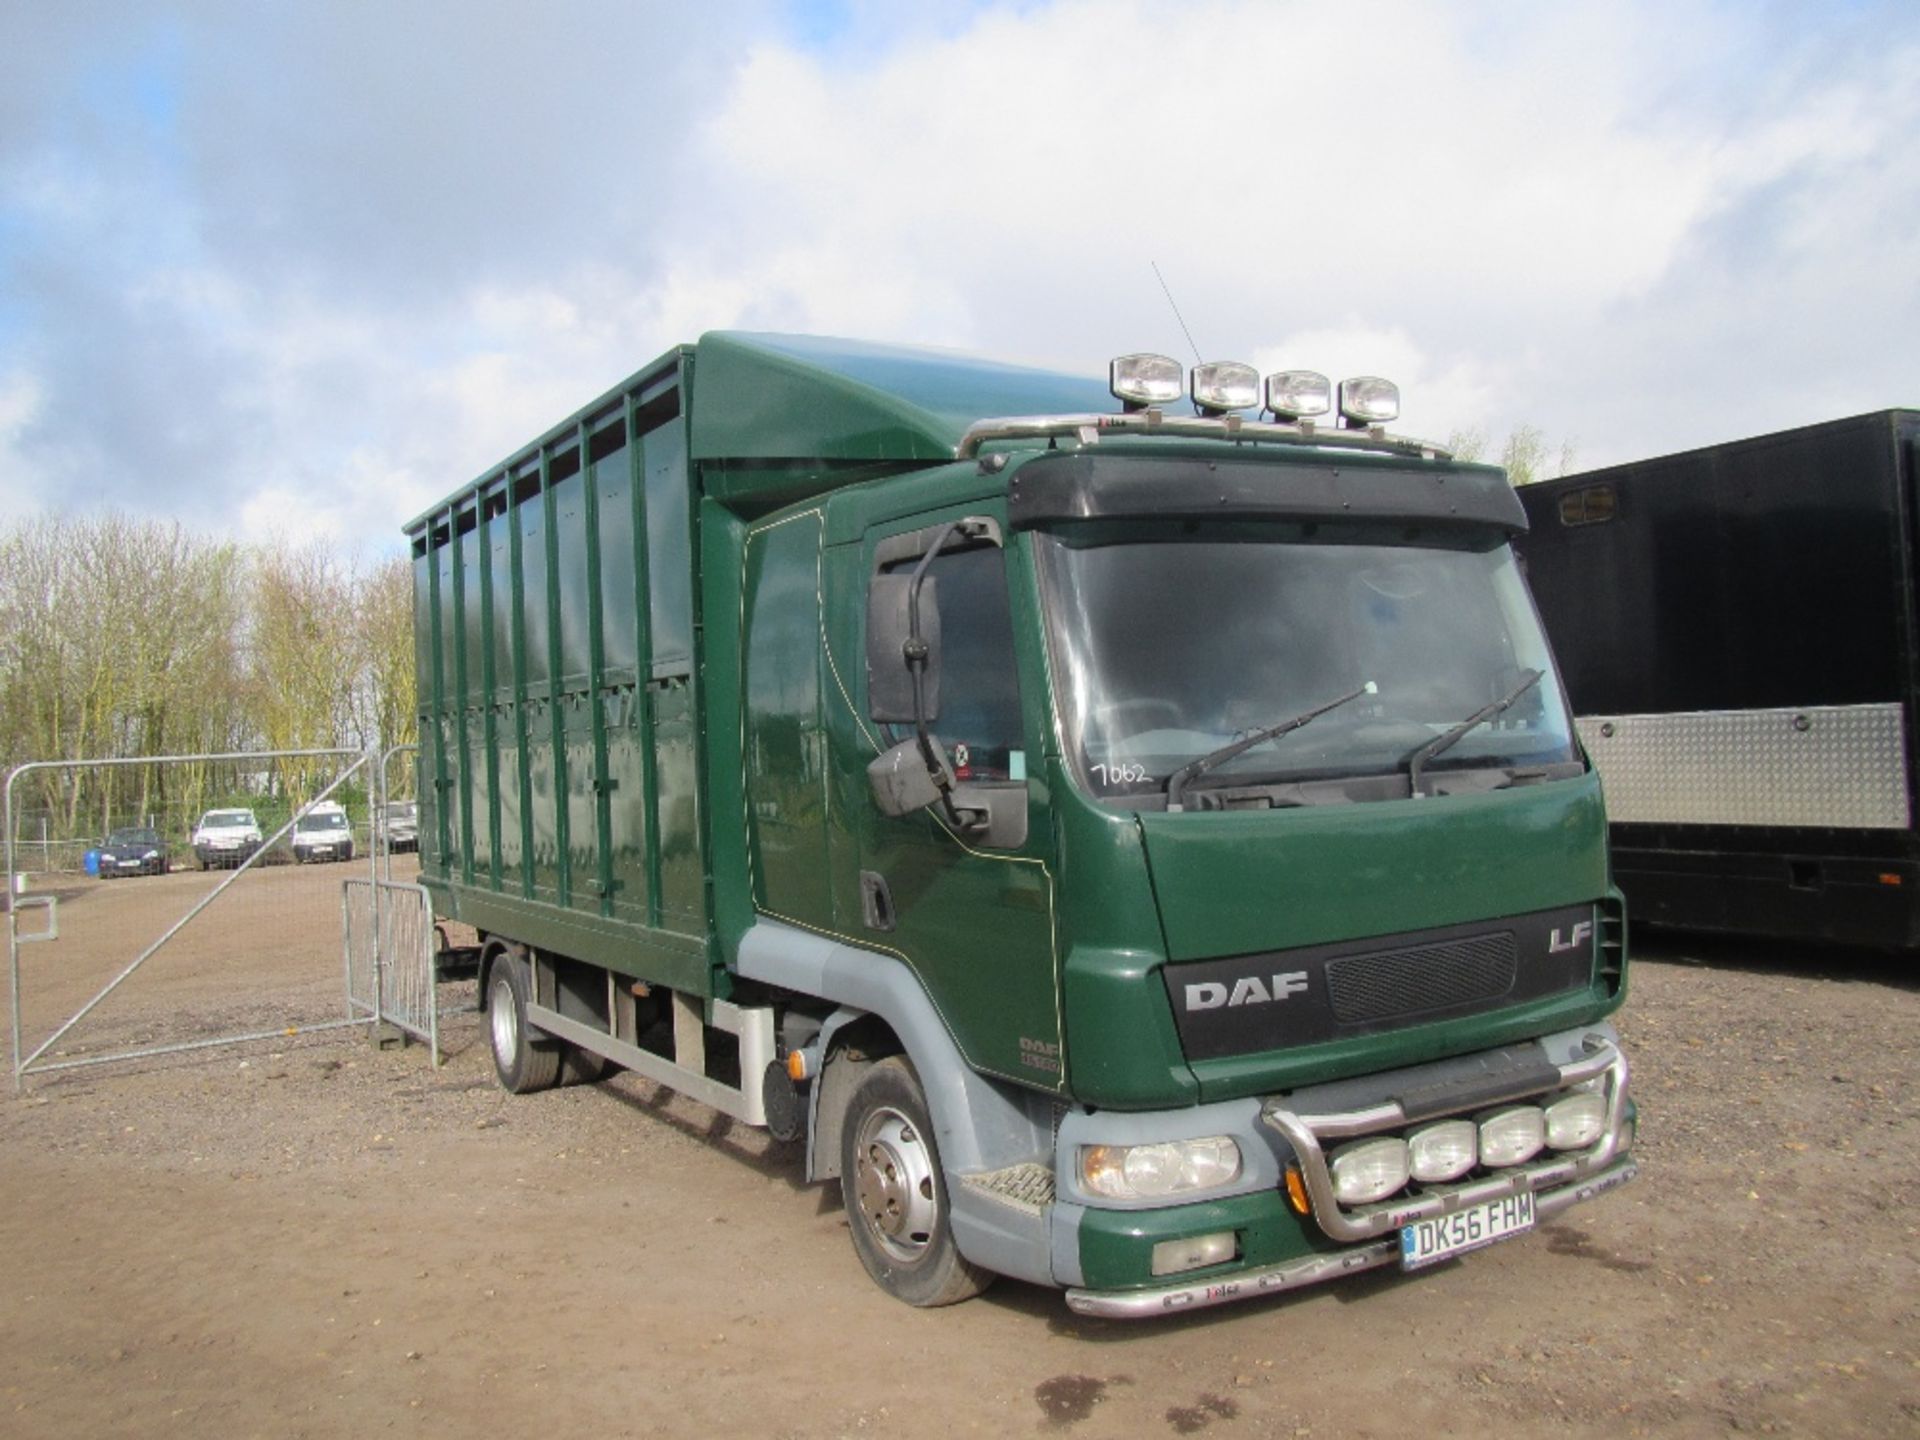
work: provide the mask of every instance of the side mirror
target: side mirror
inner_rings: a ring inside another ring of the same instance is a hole
[[[923,683],[924,710],[917,714],[914,701],[914,676],[905,654],[912,632],[912,576],[908,574],[879,574],[872,577],[869,587],[866,642],[869,715],[875,722],[905,724],[939,719],[940,630],[937,581],[931,574],[922,578],[919,600],[919,630],[927,651]]]
[[[908,739],[892,747],[869,764],[867,772],[876,807],[888,817],[897,818],[928,808],[941,799],[943,788],[929,771],[917,739]],[[950,790],[955,782],[950,764],[938,741],[934,740],[931,745]]]

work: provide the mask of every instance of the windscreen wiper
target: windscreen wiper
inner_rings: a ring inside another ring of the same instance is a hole
[[[1410,794],[1415,797],[1421,796],[1420,781],[1421,771],[1425,764],[1451,747],[1472,730],[1507,710],[1541,680],[1544,671],[1536,669],[1527,671],[1524,679],[1504,696],[1484,707],[1443,734],[1417,748],[1402,760],[1409,768]]]
[[[1235,758],[1249,749],[1302,727],[1323,715],[1364,695],[1377,693],[1378,686],[1369,680],[1361,686],[1333,700],[1294,716],[1276,725],[1260,730],[1200,757],[1172,773],[1166,783],[1167,811],[1181,812],[1183,791],[1191,782],[1215,767]]]

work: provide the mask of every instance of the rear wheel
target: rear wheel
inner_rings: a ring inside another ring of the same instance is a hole
[[[503,1088],[514,1094],[525,1094],[552,1087],[558,1077],[562,1055],[559,1043],[533,1032],[527,1020],[528,974],[526,964],[513,955],[502,955],[493,963],[488,982],[488,1032],[496,1073]]]
[[[987,1288],[994,1276],[962,1258],[952,1237],[946,1188],[922,1087],[911,1065],[902,1057],[891,1057],[873,1066],[855,1088],[842,1131],[841,1183],[853,1244],[871,1278],[892,1296],[916,1307],[944,1306],[972,1297]]]
[[[614,1067],[613,1063],[598,1053],[570,1043],[565,1045],[561,1059],[560,1085],[566,1086],[597,1083],[606,1077]]]

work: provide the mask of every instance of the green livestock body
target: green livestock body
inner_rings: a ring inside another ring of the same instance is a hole
[[[1624,994],[1616,947],[1597,950],[1589,984],[1506,1008],[1305,1045],[1202,1059],[1184,1053],[1158,974],[1168,962],[1289,949],[1592,903],[1608,895],[1601,802],[1594,776],[1451,797],[1209,813],[1146,813],[1097,802],[1061,751],[1034,530],[1014,525],[1008,494],[1061,456],[1041,448],[982,463],[952,459],[967,425],[985,416],[1094,411],[1111,407],[1098,383],[930,353],[785,337],[716,334],[670,353],[413,523],[423,734],[422,867],[442,913],[527,943],[695,995],[728,998],[738,941],[760,915],[898,959],[924,985],[968,1063],[984,1074],[1123,1110],[1226,1099],[1431,1059],[1602,1018]],[[865,769],[896,736],[868,719],[864,596],[889,538],[982,516],[1003,534],[1005,623],[1018,678],[1016,764],[1026,789],[1024,839],[1001,849],[968,843],[933,810],[890,820],[873,805]],[[1506,486],[1489,468],[1351,454],[1340,463],[1365,483],[1415,468],[1481,496]],[[1275,487],[1326,462],[1309,450],[1275,446],[1258,456]],[[888,877],[895,923],[883,933],[863,923],[862,873]],[[1209,446],[1147,438],[1102,443],[1102,453],[1162,456]]]

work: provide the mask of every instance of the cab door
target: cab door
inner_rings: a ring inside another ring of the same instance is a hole
[[[870,534],[862,554],[866,586],[879,576],[910,574],[926,560],[924,601],[937,612],[939,644],[938,710],[928,724],[952,765],[956,799],[965,820],[993,812],[993,826],[958,824],[942,803],[893,819],[867,798],[859,807],[860,914],[848,917],[866,945],[897,955],[915,971],[973,1066],[1030,1085],[1057,1090],[1064,1076],[1055,948],[1054,881],[1048,858],[1052,828],[1041,789],[1028,778],[1042,747],[1018,658],[1007,554],[999,525],[987,521],[963,535],[922,519]],[[914,726],[872,719],[869,660],[859,664],[858,697],[869,756],[914,737]],[[856,654],[867,654],[865,633]]]

